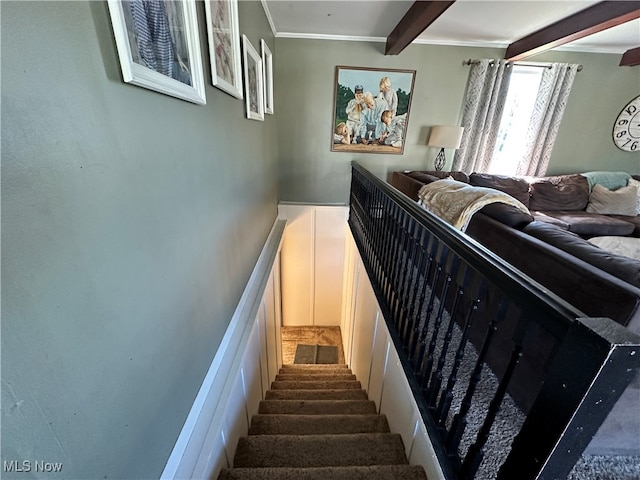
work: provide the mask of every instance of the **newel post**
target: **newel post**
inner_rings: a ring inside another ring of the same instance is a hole
[[[499,472],[497,479],[565,479],[594,435],[625,389],[638,373],[640,369],[640,338],[609,318],[579,318],[571,327],[550,366],[547,378],[527,417],[523,427],[513,443],[511,452]]]

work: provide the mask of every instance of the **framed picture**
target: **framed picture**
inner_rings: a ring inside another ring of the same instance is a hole
[[[382,153],[395,154],[402,154],[404,150],[406,132],[408,127],[410,106],[416,70],[383,69],[337,66],[335,74],[335,100],[331,150],[338,152]]]
[[[264,86],[262,60],[246,36],[247,35],[243,35],[243,64],[245,92],[246,118],[254,120],[264,121],[264,96],[263,92]]]
[[[265,41],[261,38],[261,50],[263,66],[264,86],[265,108],[265,113],[270,114],[274,114],[274,98],[273,75],[273,59],[271,51]]]
[[[118,0],[108,0],[110,14],[124,81],[136,85],[198,104],[205,104],[206,100],[195,0],[180,0],[153,2]]]
[[[238,13],[238,0],[205,0],[205,7],[212,79],[213,85],[239,99],[243,99],[242,84],[240,39]]]

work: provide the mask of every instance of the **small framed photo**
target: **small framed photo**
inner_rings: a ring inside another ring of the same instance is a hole
[[[123,0],[108,0],[108,4],[123,77],[125,82],[198,104],[206,104],[204,76],[201,61],[201,56],[195,0],[178,0],[162,2],[146,2]]]
[[[213,85],[239,99],[243,99],[242,84],[240,39],[238,13],[238,0],[205,0],[205,7],[212,79]]]
[[[273,56],[266,42],[262,38],[261,43],[261,48],[263,67],[264,83],[265,113],[270,114],[274,114],[274,95],[273,72]]]
[[[264,121],[264,96],[263,91],[264,87],[262,59],[245,35],[243,35],[243,64],[245,92],[246,116],[248,119]]]

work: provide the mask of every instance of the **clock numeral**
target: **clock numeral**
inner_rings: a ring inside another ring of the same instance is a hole
[[[620,125],[625,125],[629,123],[629,121],[625,119],[620,119],[617,124]]]
[[[622,130],[620,131],[616,134],[617,139],[618,138],[620,138],[626,135],[627,135],[627,131],[626,130]]]
[[[638,149],[638,141],[631,141],[633,140],[629,138],[620,146],[625,147],[631,143],[630,147],[629,147],[631,151],[634,151]]]
[[[629,115],[633,115],[637,110],[637,107],[634,105],[629,105],[625,110]]]

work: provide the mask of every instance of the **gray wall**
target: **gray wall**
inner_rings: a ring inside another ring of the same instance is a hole
[[[261,122],[244,119],[244,103],[211,86],[203,2],[197,2],[208,105],[200,106],[123,83],[106,2],[2,2],[2,460],[63,462],[63,472],[46,478],[158,478],[169,455],[277,214],[277,152],[275,115]],[[240,2],[240,27],[258,50],[260,38],[265,38],[276,56],[273,37],[260,2]],[[13,474],[18,478],[33,478],[32,474]]]
[[[385,180],[389,171],[401,169],[432,169],[437,150],[426,146],[430,126],[437,124],[459,124],[469,67],[463,65],[463,60],[476,58],[502,58],[505,51],[497,49],[420,45],[411,45],[398,56],[384,56],[384,43],[288,39],[278,38],[276,64],[276,101],[279,117],[278,139],[280,159],[280,199],[284,201],[331,203],[347,203],[349,187],[350,161],[356,160]],[[640,153],[625,153],[614,146],[611,135],[614,120],[624,105],[640,93],[638,67],[618,67],[620,55],[550,52],[533,57],[532,61],[557,61],[583,64],[583,70],[577,76],[548,170],[548,175],[593,170],[622,170],[634,174],[640,173]],[[404,155],[343,153],[330,151],[333,118],[335,71],[337,65],[388,68],[416,69],[416,76]],[[453,152],[447,151],[447,169],[451,164]]]

